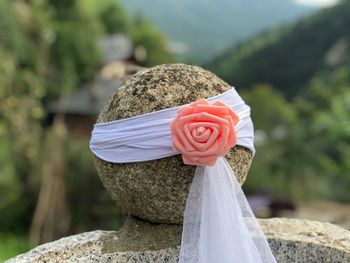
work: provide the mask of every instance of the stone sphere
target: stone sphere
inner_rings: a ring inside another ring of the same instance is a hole
[[[181,155],[174,156],[151,161],[122,164],[117,164],[104,161],[96,157],[96,166],[104,186],[115,201],[128,213],[150,222],[159,223],[181,224],[186,200],[196,167],[183,164]],[[190,103],[205,98],[209,98],[224,92],[230,89],[230,85],[225,82],[212,73],[199,67],[180,64],[169,64],[158,66],[136,73],[128,79],[122,87],[118,88],[108,103],[101,112],[98,118],[97,123],[112,121]],[[252,157],[251,151],[241,146],[235,146],[226,157],[241,185],[245,181]]]

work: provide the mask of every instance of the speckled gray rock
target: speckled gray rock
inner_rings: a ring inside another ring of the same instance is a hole
[[[341,263],[350,262],[350,231],[332,224],[308,220],[290,219],[275,218],[271,219],[259,220],[261,226],[267,238],[274,255],[279,263],[295,262],[302,263]]]
[[[128,228],[119,232],[111,231],[94,231],[64,238],[57,241],[45,244],[6,262],[7,263],[78,262],[116,262],[120,263],[127,262],[178,262],[179,241],[178,237],[169,243],[155,247],[153,242],[146,242],[153,238],[157,239],[158,232],[145,230],[155,228],[151,223],[141,223],[136,220],[130,220]],[[260,220],[260,224],[267,237],[272,250],[276,258],[279,263],[288,263],[292,262],[305,263],[320,263],[324,262],[333,263],[341,263],[350,262],[350,231],[331,224],[305,220],[287,219],[275,219]],[[144,248],[137,250],[133,249],[133,242],[138,238],[143,239],[138,246]],[[163,233],[174,233],[178,236],[181,231],[170,229]],[[164,227],[178,228],[182,227],[176,225],[167,225]],[[148,233],[146,238],[142,238],[140,233]],[[128,251],[126,243],[131,245]],[[132,236],[124,232],[133,233]],[[136,229],[141,226],[141,231]],[[171,245],[173,241],[178,242]]]
[[[162,223],[182,223],[183,213],[187,195],[195,172],[195,166],[184,165],[180,155],[152,161],[126,164],[115,164],[106,162],[96,158],[96,166],[103,184],[114,200],[124,208],[126,212],[148,221]],[[146,113],[189,103],[204,98],[208,98],[229,90],[230,86],[213,74],[199,67],[180,64],[170,64],[157,66],[131,76],[122,87],[118,89],[110,101],[100,113],[97,122],[106,122],[130,117]],[[238,180],[242,185],[245,180],[251,162],[252,154],[248,149],[237,146],[230,151],[227,158],[236,175]]]

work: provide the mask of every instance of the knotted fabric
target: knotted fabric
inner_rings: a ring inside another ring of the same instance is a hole
[[[265,236],[261,230],[258,223],[230,166],[224,157],[229,149],[226,141],[246,147],[255,153],[254,144],[254,130],[250,115],[250,108],[243,101],[234,88],[228,91],[202,101],[196,102],[194,106],[199,106],[202,111],[209,107],[215,107],[214,112],[225,113],[225,107],[231,108],[226,110],[226,120],[234,126],[234,134],[230,134],[224,125],[222,134],[217,134],[215,123],[216,117],[204,112],[198,115],[196,110],[190,109],[198,116],[189,124],[184,125],[185,133],[196,138],[199,142],[190,141],[184,144],[180,143],[182,132],[177,137],[174,122],[178,120],[179,116],[183,118],[180,123],[189,118],[180,114],[189,111],[182,106],[166,109],[125,119],[95,124],[90,141],[90,148],[97,157],[108,162],[117,163],[139,162],[158,159],[175,155],[182,154],[184,162],[188,164],[197,164],[196,172],[189,193],[184,213],[184,223],[180,251],[179,262],[202,263],[226,262],[245,263],[265,263],[276,262],[271,252]],[[208,151],[210,155],[202,156],[203,151],[194,153],[192,145],[198,145],[200,151],[202,146],[200,142],[212,137],[222,139],[225,133],[224,142],[215,144],[218,154],[213,156],[213,150]],[[209,128],[202,127],[208,125]]]

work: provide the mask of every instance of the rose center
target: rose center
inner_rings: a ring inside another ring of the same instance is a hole
[[[206,142],[209,138],[211,133],[211,129],[209,129],[203,126],[199,126],[192,131],[192,135],[195,141],[198,142]]]
[[[197,128],[196,131],[197,136],[202,136],[200,135],[204,134],[207,129],[205,127],[201,126]]]

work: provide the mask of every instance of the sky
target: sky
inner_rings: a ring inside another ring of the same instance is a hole
[[[302,5],[311,6],[327,7],[332,6],[338,3],[340,1],[338,0],[293,0],[297,3]]]

